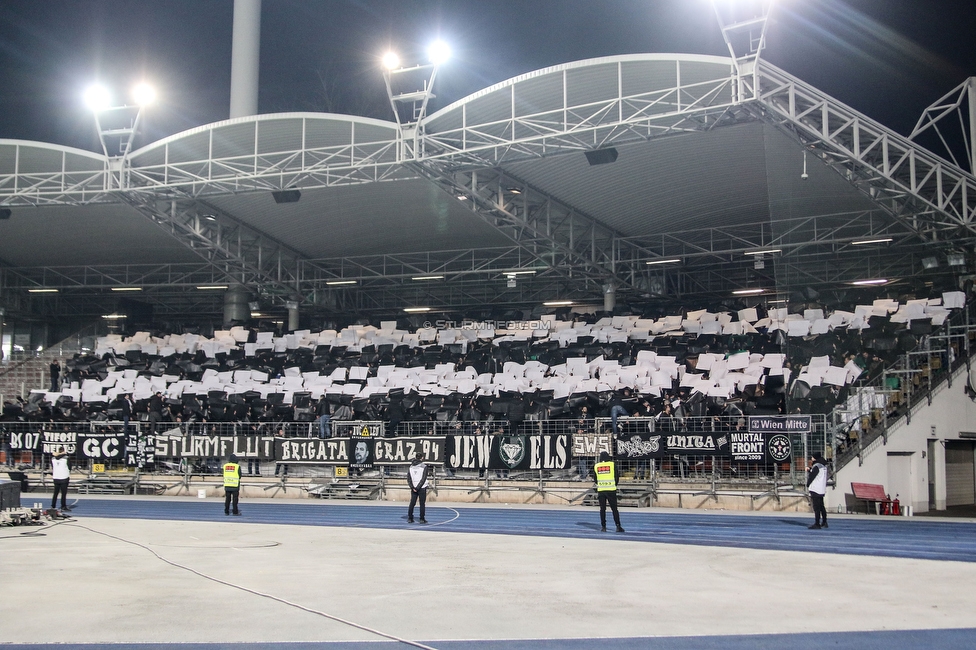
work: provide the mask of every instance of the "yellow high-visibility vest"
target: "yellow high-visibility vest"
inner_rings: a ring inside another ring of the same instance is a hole
[[[615,477],[615,463],[611,461],[600,462],[595,465],[595,471],[597,479],[597,491],[615,491],[617,488]]]
[[[240,464],[229,462],[223,466],[223,483],[224,487],[234,488],[238,488],[240,484],[240,479],[239,472]]]

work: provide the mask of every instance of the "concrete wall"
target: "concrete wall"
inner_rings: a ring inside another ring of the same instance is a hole
[[[935,510],[945,509],[946,494],[944,441],[960,439],[960,431],[976,431],[976,403],[965,394],[966,370],[964,366],[954,374],[951,387],[944,383],[934,391],[931,406],[924,401],[913,410],[910,424],[903,419],[890,428],[887,445],[879,438],[864,452],[862,466],[855,460],[836,472],[836,486],[829,489],[826,498],[828,511],[845,510],[845,494],[851,492],[851,482],[881,484],[893,499],[897,493],[902,505],[911,505],[913,512],[927,512],[929,508],[928,480],[929,476],[927,452],[929,439],[935,439]]]

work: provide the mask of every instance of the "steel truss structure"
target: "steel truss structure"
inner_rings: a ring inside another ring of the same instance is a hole
[[[864,277],[901,277],[907,267],[921,280],[931,280],[938,271],[926,272],[920,260],[932,256],[936,246],[885,218],[880,210],[778,221],[775,233],[767,220],[728,228],[708,228],[620,240],[644,256],[618,265],[623,297],[677,299],[693,293],[712,300],[727,297],[729,285],[766,287],[771,295],[782,293],[781,284],[821,288],[847,284]],[[571,263],[554,264],[527,253],[521,246],[301,260],[297,267],[296,286],[302,287],[305,303],[336,311],[389,312],[407,304],[422,304],[446,311],[458,306],[513,307],[539,303],[562,295],[593,302],[603,279]],[[223,305],[223,293],[198,287],[226,286],[226,273],[214,264],[202,263],[8,268],[1,271],[5,289],[22,292],[41,287],[56,288],[62,293],[85,298],[73,313],[95,316],[111,311],[120,297],[128,296],[157,305],[161,314],[178,314],[181,308],[219,318]],[[244,286],[262,286],[261,276],[245,271],[236,276]],[[864,256],[865,245],[853,244],[867,232],[880,243],[866,246],[873,254]],[[648,266],[647,261],[680,258],[680,263]],[[61,303],[63,297],[36,297],[38,304]],[[268,309],[277,294],[267,292],[259,295]],[[762,271],[754,269],[756,258],[770,266]],[[142,292],[118,293],[123,288],[142,288]],[[755,250],[780,250],[757,257]],[[413,278],[434,277],[428,281]]]
[[[976,180],[972,175],[753,55],[740,58],[662,55],[630,55],[578,62],[537,71],[485,89],[413,124],[409,133],[395,123],[336,115],[286,114],[238,118],[184,132],[117,159],[38,143],[0,142],[0,206],[127,204],[199,255],[200,265],[9,268],[3,270],[5,291],[44,286],[68,290],[103,294],[117,283],[145,288],[144,295],[200,306],[202,300],[218,310],[214,298],[189,298],[200,284],[241,284],[274,303],[299,300],[309,307],[382,312],[419,304],[448,311],[488,306],[532,306],[558,295],[596,303],[607,286],[637,296],[728,295],[732,289],[768,282],[770,290],[790,290],[787,281],[816,286],[850,282],[870,271],[904,278],[918,273],[922,255],[976,240]],[[678,133],[703,132],[758,120],[777,127],[874,201],[877,211],[760,222],[634,237],[626,235],[506,170],[512,163],[645,142]],[[216,197],[249,192],[319,188],[426,178],[507,238],[512,246],[314,260],[215,205]],[[855,240],[890,237],[898,252],[879,252],[866,259]],[[779,248],[763,270],[744,253]],[[650,267],[647,263],[673,256],[683,261],[678,268]],[[443,281],[420,284],[411,277],[444,274]],[[514,289],[494,287],[519,270]],[[356,285],[329,285],[343,279]]]

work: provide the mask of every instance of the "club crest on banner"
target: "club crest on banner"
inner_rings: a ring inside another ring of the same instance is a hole
[[[791,457],[791,444],[788,436],[782,434],[778,434],[771,437],[767,443],[767,447],[770,458],[776,462],[783,462]]]
[[[502,436],[499,445],[499,454],[501,459],[508,467],[513,468],[520,464],[525,457],[527,445],[527,441],[525,436]]]

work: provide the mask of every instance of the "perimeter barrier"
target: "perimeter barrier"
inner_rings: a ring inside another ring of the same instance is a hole
[[[656,497],[661,485],[696,484],[696,494],[717,494],[722,490],[751,489],[761,494],[804,487],[806,461],[813,453],[830,454],[825,415],[733,416],[666,418],[618,417],[615,430],[612,418],[544,420],[412,421],[392,423],[373,421],[333,421],[321,429],[318,422],[158,422],[154,428],[145,422],[0,422],[0,462],[15,470],[39,472],[42,486],[50,482],[50,455],[63,445],[74,470],[113,485],[125,482],[133,491],[163,475],[179,475],[187,486],[192,477],[218,477],[224,460],[234,453],[248,476],[280,477],[283,486],[285,480],[319,482],[348,477],[402,478],[418,451],[434,468],[435,490],[466,489],[469,493],[511,489],[549,493],[562,490],[568,502],[582,498],[592,484],[591,469],[603,451],[612,454],[618,462],[622,486],[635,485],[637,498]]]

